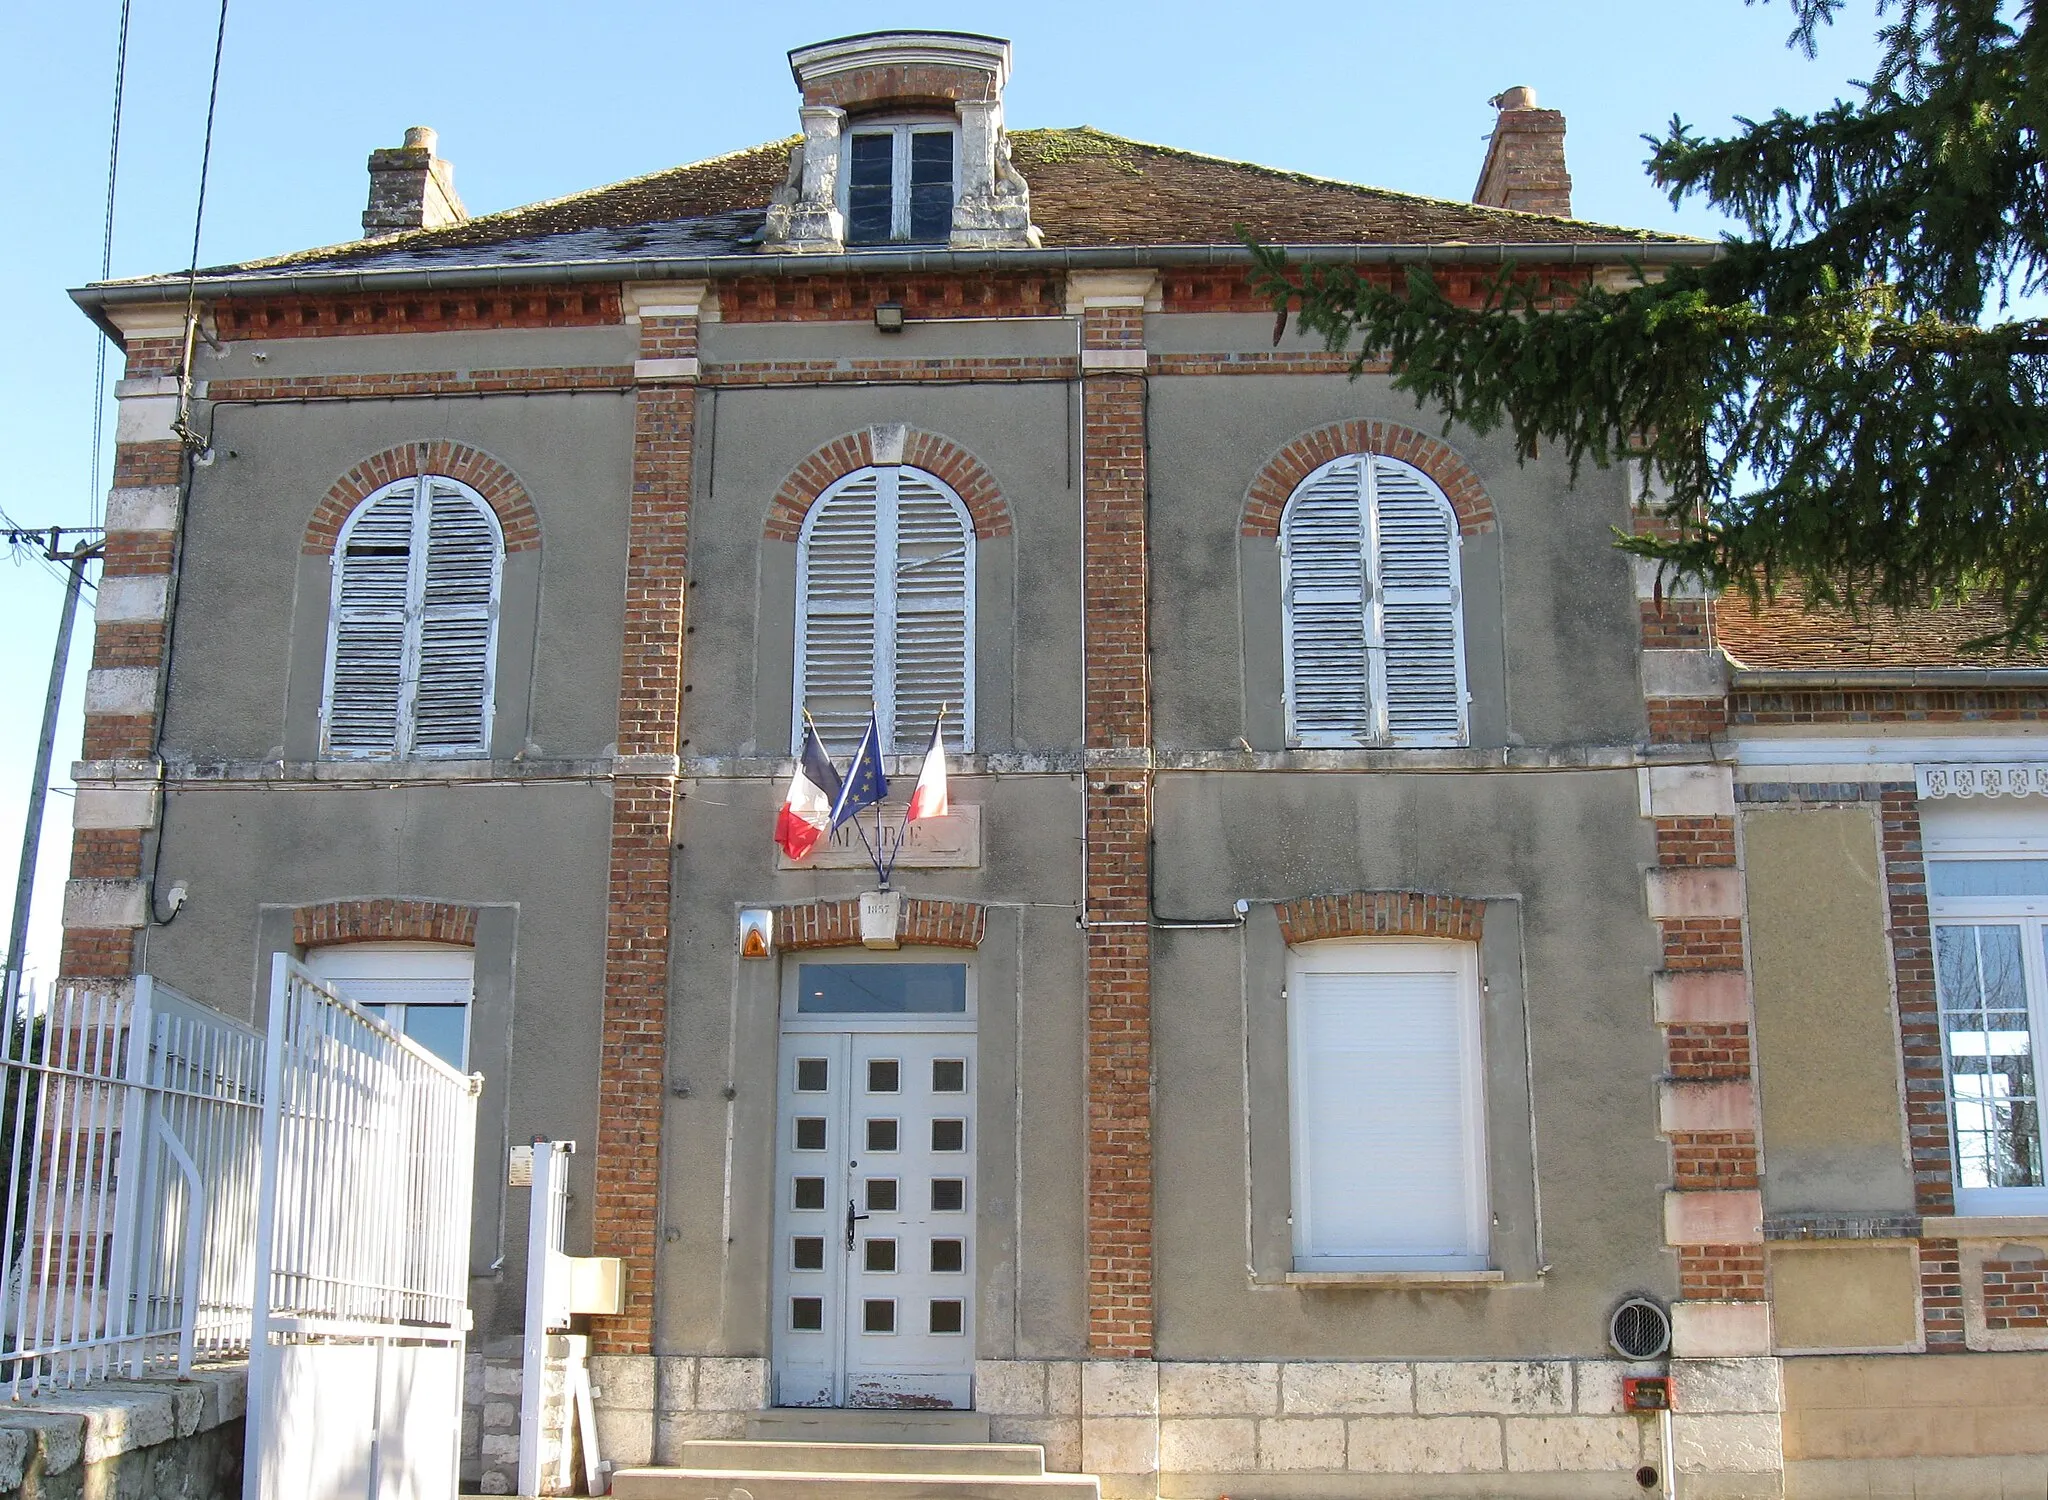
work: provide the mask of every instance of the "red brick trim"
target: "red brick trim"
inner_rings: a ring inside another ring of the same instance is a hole
[[[1919,1213],[1942,1217],[1954,1212],[1954,1177],[1939,1012],[1935,986],[1934,947],[1926,890],[1917,789],[1910,784],[1885,784],[1880,793],[1880,829],[1890,948],[1903,1062],[1906,1119]]]
[[[977,949],[985,936],[986,908],[978,903],[912,898],[904,900],[897,930],[898,941],[908,945]],[[776,929],[778,945],[790,951],[861,945],[858,897],[841,900],[825,900],[776,908]]]
[[[394,446],[361,461],[333,485],[310,519],[302,544],[303,555],[331,556],[347,517],[361,501],[388,484],[426,474],[437,474],[458,480],[479,493],[497,514],[508,553],[537,549],[540,544],[540,524],[527,489],[510,469],[484,452],[464,445],[443,440],[413,442]]]
[[[992,384],[1073,380],[1081,371],[1075,356],[1005,356],[1001,357],[936,357],[917,359],[831,359],[741,362],[704,366],[699,378],[699,385],[744,388],[769,387],[783,388],[895,382],[907,384]]]
[[[748,275],[719,282],[720,319],[728,323],[846,321],[871,320],[876,304],[898,302],[909,321],[971,317],[1065,316],[1065,276],[1058,273],[1013,273],[984,275],[907,277],[864,273],[782,276]]]
[[[346,335],[595,326],[622,322],[620,286],[603,284],[577,287],[517,286],[478,291],[271,297],[227,300],[214,304],[215,327],[223,338],[269,341],[288,338]]]
[[[1962,690],[1932,689],[1805,691],[1737,690],[1729,700],[1729,720],[1736,725],[1759,725],[1905,723],[2039,722],[2048,719],[2048,689],[1987,688]]]
[[[2012,1247],[2009,1254],[1985,1258],[1982,1269],[1986,1329],[1994,1332],[2013,1329],[2048,1330],[2048,1257],[2038,1250]]]
[[[210,381],[206,399],[217,402],[277,402],[513,393],[627,391],[635,386],[631,366],[589,366],[585,367],[536,367],[442,371],[286,376]]]
[[[946,483],[967,507],[978,538],[987,539],[1009,535],[1012,529],[1011,515],[992,476],[973,455],[947,439],[912,428],[905,441],[903,464],[927,471]],[[864,428],[824,444],[798,464],[773,498],[763,533],[768,540],[798,541],[804,518],[819,496],[837,479],[874,463],[871,429]]]
[[[1331,939],[1399,936],[1455,939],[1478,942],[1483,932],[1484,902],[1471,898],[1415,891],[1363,891],[1301,898],[1276,905],[1284,941],[1289,945]]]
[[[374,941],[422,941],[474,947],[478,909],[474,906],[409,898],[376,897],[339,900],[301,906],[293,910],[293,943],[302,948]]]
[[[1296,436],[1266,463],[1248,490],[1241,521],[1241,535],[1278,538],[1284,507],[1300,482],[1322,465],[1349,454],[1366,453],[1397,459],[1420,469],[1442,490],[1457,514],[1461,536],[1490,533],[1495,527],[1494,507],[1475,474],[1456,452],[1440,440],[1404,425],[1382,421],[1354,420],[1334,424]]]

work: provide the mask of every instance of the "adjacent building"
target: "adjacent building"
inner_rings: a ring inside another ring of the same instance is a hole
[[[431,130],[374,154],[363,240],[200,274],[198,338],[187,340],[183,275],[94,285],[75,295],[127,355],[66,910],[65,974],[114,984],[139,971],[253,1014],[282,952],[484,1079],[472,1243],[475,1389],[468,1475],[489,1493],[511,1484],[528,1195],[507,1181],[512,1146],[573,1138],[572,1245],[623,1262],[624,1312],[592,1321],[605,1455],[621,1466],[677,1462],[687,1441],[773,1428],[777,1408],[960,1408],[1119,1496],[1450,1494],[1631,1495],[1668,1483],[1659,1415],[1629,1410],[1627,1378],[1671,1376],[1677,1484],[1689,1495],[2000,1493],[2048,1474],[2048,1211],[2034,1058],[2048,1039],[2048,669],[1967,655],[1972,618],[1868,624],[1718,602],[1615,551],[1614,532],[1653,524],[1633,479],[1453,425],[1291,330],[1251,290],[1240,232],[1379,277],[1422,263],[1473,300],[1504,265],[1556,285],[1704,259],[1712,245],[1571,219],[1562,115],[1506,92],[1472,203],[1420,198],[1003,117],[1009,45],[980,35],[891,31],[795,50],[801,136],[512,212],[468,217]],[[771,841],[807,713],[841,763],[873,716],[899,785],[883,809],[795,863]],[[901,796],[941,721],[953,812],[905,826]],[[882,890],[862,839],[895,857]]]

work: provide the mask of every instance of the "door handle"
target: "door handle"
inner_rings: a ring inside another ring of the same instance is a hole
[[[855,1248],[856,1224],[869,1218],[869,1214],[856,1212],[856,1205],[853,1199],[849,1198],[847,1205],[846,1234],[846,1249],[850,1252]]]

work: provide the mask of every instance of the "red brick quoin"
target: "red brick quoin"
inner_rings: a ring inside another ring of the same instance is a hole
[[[302,948],[371,941],[423,941],[473,947],[478,913],[474,906],[415,899],[382,897],[331,901],[297,908],[293,914],[293,943]]]
[[[1325,939],[1398,936],[1454,939],[1477,942],[1481,936],[1485,903],[1471,898],[1410,891],[1367,891],[1305,897],[1276,905],[1284,941],[1289,945]]]
[[[988,539],[1011,534],[1011,517],[992,476],[970,453],[944,438],[912,429],[905,442],[903,464],[929,472],[947,484],[967,508],[978,538]],[[796,467],[772,501],[764,532],[767,540],[798,541],[805,514],[826,488],[845,475],[874,464],[871,430],[865,428],[822,445]]]
[[[911,898],[903,902],[897,937],[904,944],[970,949],[979,947],[985,933],[986,909],[977,903]],[[782,948],[793,951],[832,947],[860,946],[859,898],[787,906],[776,908],[776,934]]]
[[[1420,469],[1441,489],[1457,514],[1461,536],[1490,533],[1496,526],[1492,503],[1474,473],[1448,445],[1415,429],[1391,422],[1355,420],[1330,425],[1301,435],[1283,447],[1259,473],[1248,490],[1240,528],[1243,536],[1278,538],[1285,504],[1301,481],[1324,464],[1347,455],[1365,453],[1397,459]]]
[[[497,515],[508,553],[537,549],[541,538],[539,520],[527,490],[512,471],[491,456],[465,445],[444,441],[422,441],[398,445],[359,462],[330,489],[310,520],[302,545],[303,555],[331,556],[346,519],[361,501],[388,484],[426,474],[444,475],[469,486],[485,499]]]

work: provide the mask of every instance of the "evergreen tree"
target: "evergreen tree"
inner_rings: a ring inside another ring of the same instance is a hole
[[[1648,159],[1649,174],[1673,199],[1702,198],[1741,222],[1712,264],[1647,272],[1561,294],[1509,269],[1493,282],[1482,306],[1458,305],[1421,266],[1402,275],[1288,264],[1283,253],[1256,247],[1255,286],[1334,347],[1390,358],[1395,386],[1482,432],[1506,424],[1525,454],[1543,440],[1560,446],[1574,466],[1637,458],[1669,488],[1660,505],[1679,526],[1677,538],[1625,537],[1618,545],[1719,586],[1769,593],[1791,582],[1809,599],[1857,608],[1913,608],[1989,591],[2006,606],[2009,644],[2038,644],[2048,633],[2048,318],[2024,316],[2019,300],[2048,286],[2048,36],[2033,0],[1875,0],[1883,62],[1857,99],[1805,117],[1782,112],[1709,140],[1675,119]],[[1795,44],[1808,52],[1847,0],[1792,0]]]

